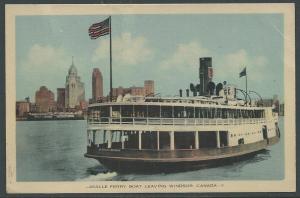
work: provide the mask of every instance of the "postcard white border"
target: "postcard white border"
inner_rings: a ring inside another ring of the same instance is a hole
[[[294,192],[296,188],[296,160],[295,156],[296,150],[295,141],[295,11],[294,4],[288,3],[281,4],[271,3],[266,4],[182,4],[178,5],[174,4],[128,5],[34,5],[6,5],[5,10],[5,27],[6,79],[6,172],[7,186],[6,188],[8,193],[112,193],[132,193],[147,192],[151,193],[162,192],[271,192]],[[236,14],[247,13],[251,14],[260,13],[282,13],[284,16],[284,91],[285,114],[284,121],[285,141],[284,145],[285,161],[285,178],[282,180],[270,180],[266,181],[258,180],[234,181],[155,181],[151,182],[135,181],[126,182],[112,181],[82,182],[16,182],[16,121],[15,112],[16,90],[15,31],[15,17],[21,15],[82,15],[129,14],[176,14],[204,13],[215,14],[225,13]],[[186,186],[181,188],[173,188],[169,186],[173,184],[182,184]],[[166,185],[166,187],[159,188],[154,185]],[[125,185],[124,189],[116,185]]]

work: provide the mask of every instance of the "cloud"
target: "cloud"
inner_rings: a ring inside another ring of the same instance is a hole
[[[122,34],[118,37],[112,38],[112,52],[114,61],[118,64],[125,65],[136,65],[145,61],[150,60],[153,56],[153,51],[148,45],[148,40],[144,37],[141,36],[137,37],[133,37],[131,33],[127,32]],[[93,54],[92,58],[92,62],[96,62],[108,59],[109,55],[109,39],[100,39],[99,44]]]
[[[56,68],[57,69],[66,68],[66,64],[70,65],[71,61],[71,57],[67,55],[63,48],[56,48],[52,46],[48,45],[34,44],[28,51],[28,53],[25,60],[20,64],[22,64],[22,68],[26,69],[30,69],[37,70],[42,73],[40,74],[46,73],[51,71],[53,72],[57,72]]]
[[[250,67],[254,66],[255,67],[264,67],[267,62],[267,60],[265,57],[261,56],[252,56],[252,57],[247,53],[245,49],[241,49],[232,53],[226,54],[224,57],[224,65],[226,68],[234,70],[239,69],[246,66]]]
[[[33,97],[35,92],[40,86],[45,85],[49,88],[55,93],[57,87],[64,87],[65,81],[65,77],[68,71],[67,70],[71,64],[71,56],[68,55],[63,48],[51,46],[51,45],[34,44],[29,48],[28,52],[24,58],[19,60],[20,67],[18,67],[19,71],[18,70],[17,83],[19,84],[21,83],[24,89],[19,91],[27,94],[32,93],[30,97]]]
[[[181,70],[189,68],[194,68],[195,66],[198,62],[198,58],[200,57],[209,56],[211,53],[209,49],[203,47],[199,42],[195,41],[192,41],[188,43],[183,43],[178,45],[174,53],[173,53],[165,59],[160,63],[160,67],[165,70],[172,69]]]
[[[266,57],[261,55],[252,55],[252,56],[244,49],[239,49],[237,51],[220,56],[219,55],[220,59],[216,61],[217,63],[216,67],[215,74],[217,77],[221,77],[225,79],[229,79],[232,78],[231,74],[235,74],[238,75],[240,71],[241,72],[244,67],[247,67],[247,73],[252,75],[248,75],[250,78],[250,80],[257,80],[262,78],[264,76],[262,75],[268,63],[268,61]]]
[[[159,89],[163,89],[163,87],[173,87],[172,89],[168,89],[170,93],[177,93],[179,88],[185,89],[185,87],[188,87],[190,82],[194,83],[198,83],[198,79],[199,57],[212,57],[213,72],[214,74],[213,81],[216,83],[226,81],[231,84],[235,84],[239,87],[244,86],[244,79],[239,78],[239,74],[245,66],[247,67],[248,79],[248,83],[251,85],[257,84],[266,78],[265,74],[268,68],[268,60],[264,55],[250,54],[246,49],[240,49],[233,51],[225,51],[227,53],[217,52],[213,49],[207,48],[197,41],[190,41],[190,42],[178,44],[177,48],[158,64],[160,70],[158,70],[156,77],[158,82],[162,87],[158,87]],[[164,91],[160,90],[158,91],[162,92]]]
[[[186,71],[186,69],[193,69],[197,68],[199,64],[198,59],[201,57],[212,57],[213,61],[213,65],[214,69],[221,70],[220,74],[227,74],[231,75],[232,74],[227,72],[232,72],[239,73],[245,66],[253,71],[257,71],[259,72],[265,68],[268,63],[268,59],[264,56],[258,55],[251,56],[245,49],[240,49],[230,53],[222,54],[217,54],[212,50],[201,45],[201,43],[196,41],[190,41],[192,42],[179,44],[172,54],[165,59],[160,62],[161,69],[170,70],[182,70]]]

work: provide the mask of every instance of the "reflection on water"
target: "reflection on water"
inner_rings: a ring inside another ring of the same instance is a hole
[[[178,180],[269,180],[278,180],[284,178],[284,173],[283,138],[284,134],[283,127],[283,119],[281,118],[279,124],[282,136],[280,142],[248,158],[217,167],[209,167],[191,171],[165,174],[166,173],[148,175],[138,174],[119,174],[115,172],[111,172],[102,166],[94,159],[85,158],[83,155],[86,151],[86,121],[82,120],[74,121],[47,121],[17,122],[17,181],[118,181],[155,181],[159,180],[163,181]]]

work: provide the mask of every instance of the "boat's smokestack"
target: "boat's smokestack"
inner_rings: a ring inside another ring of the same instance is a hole
[[[179,96],[182,97],[182,89],[179,89]]]
[[[189,89],[186,89],[186,97],[189,97]]]
[[[212,63],[212,57],[201,57],[199,60],[200,64],[199,65],[199,76],[200,86],[199,95],[204,96],[208,94],[207,89],[207,84],[211,81],[212,81],[213,74]]]

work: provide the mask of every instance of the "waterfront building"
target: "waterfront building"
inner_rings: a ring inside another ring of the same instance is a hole
[[[127,93],[128,90],[127,90],[121,86],[117,87],[119,88],[113,88],[112,93],[113,97],[116,97],[120,95],[125,95],[125,89]]]
[[[86,110],[88,106],[88,103],[85,101],[80,101],[80,107],[79,105],[80,109],[81,110]]]
[[[137,87],[134,86],[130,87],[130,94],[134,96],[144,96],[145,94],[144,87]]]
[[[73,60],[72,63],[69,69],[68,74],[66,77],[65,90],[65,107],[69,109],[72,109],[77,107],[75,106],[80,106],[80,101],[84,101],[85,100],[85,96],[84,83],[80,81],[80,76],[78,76],[77,70],[75,66]]]
[[[25,99],[26,100],[21,101],[17,101],[16,104],[16,117],[26,117],[27,115],[30,111],[30,101]]]
[[[128,88],[124,88],[121,86],[117,87],[119,88],[113,88],[113,97],[116,97],[120,95],[130,94],[134,96],[143,96],[145,95],[144,91],[144,87],[137,87],[133,86]]]
[[[65,107],[65,88],[57,88],[57,110],[60,111],[64,111]]]
[[[154,91],[155,93],[154,88],[154,81],[152,80],[145,80],[144,82],[144,86],[145,96],[154,96]]]
[[[99,99],[103,97],[103,79],[101,71],[97,68],[95,68],[93,69],[92,78],[92,97],[93,101],[97,101]]]
[[[38,107],[35,103],[31,103],[30,106],[30,113],[37,113],[38,111]]]
[[[122,95],[129,94],[133,96],[153,96],[154,94],[154,81],[152,80],[148,80],[144,81],[144,87],[139,87],[133,86],[128,88],[124,88],[120,86],[117,88],[113,88],[113,97],[118,97],[116,96]]]
[[[55,106],[54,95],[52,91],[50,90],[45,86],[41,86],[39,90],[35,92],[35,102],[37,106],[37,111],[40,112],[50,112],[55,110]]]

